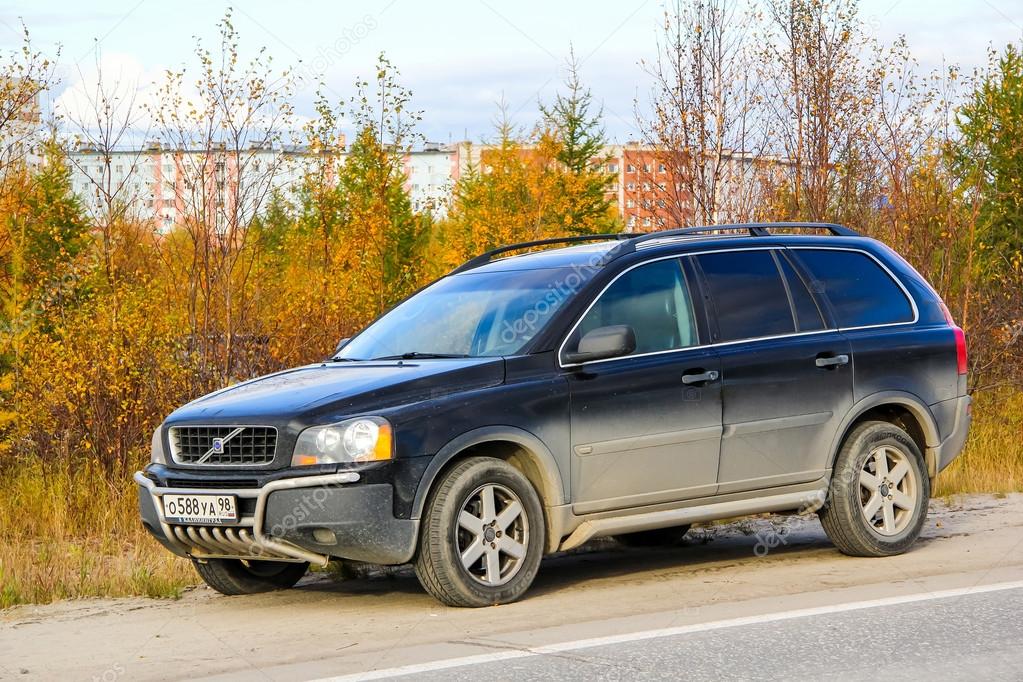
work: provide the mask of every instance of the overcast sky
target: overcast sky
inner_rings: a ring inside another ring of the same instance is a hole
[[[653,43],[662,9],[660,0],[573,1],[531,0],[476,0],[450,1],[384,0],[309,2],[302,0],[253,0],[235,3],[235,23],[246,50],[265,46],[279,65],[293,64],[314,81],[322,78],[331,91],[348,97],[356,75],[371,75],[376,55],[383,50],[402,71],[402,81],[414,91],[414,105],[426,111],[421,130],[429,139],[443,142],[490,134],[497,102],[503,95],[518,125],[529,126],[536,120],[536,99],[554,96],[571,43],[582,62],[582,75],[604,106],[608,135],[621,142],[634,137],[633,99],[646,96],[648,84],[638,63],[653,56]],[[162,70],[189,62],[197,35],[213,44],[217,37],[215,25],[229,3],[220,1],[114,0],[65,1],[37,0],[0,5],[0,48],[8,50],[18,45],[21,19],[30,28],[36,47],[51,51],[58,44],[62,45],[60,97],[70,98],[94,69],[96,44],[101,48],[104,72],[143,86],[161,78]],[[988,45],[1000,48],[1023,37],[1023,1],[1009,0],[861,0],[861,17],[886,42],[903,33],[925,70],[953,62],[968,70],[983,63]],[[297,101],[299,112],[308,114],[312,92],[303,91]]]

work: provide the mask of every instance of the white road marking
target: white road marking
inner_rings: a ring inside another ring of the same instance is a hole
[[[542,646],[517,649],[441,660],[320,679],[313,682],[342,682],[380,679],[412,675],[447,669],[560,653],[602,646],[640,641],[792,619],[962,596],[1023,588],[1023,581],[1013,581],[987,585],[936,591],[801,609],[743,617],[601,637],[577,640]]]

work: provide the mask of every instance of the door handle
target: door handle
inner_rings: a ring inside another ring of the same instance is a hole
[[[719,376],[719,372],[715,370],[711,370],[696,374],[684,374],[682,377],[682,382],[688,385],[716,381]]]
[[[816,366],[819,368],[824,368],[835,367],[848,364],[849,362],[849,356],[846,354],[838,354],[840,355],[828,356],[818,356],[815,361]]]

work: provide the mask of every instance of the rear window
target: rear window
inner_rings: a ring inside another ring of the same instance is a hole
[[[704,274],[718,321],[719,341],[729,341],[787,334],[796,330],[786,288],[771,252],[766,250],[753,250],[703,254],[696,257]]]
[[[913,309],[904,292],[888,273],[874,260],[865,254],[851,251],[833,250],[798,249],[796,253],[812,277],[811,288],[816,292],[825,294],[832,305],[839,327],[846,328],[907,322],[913,321]]]

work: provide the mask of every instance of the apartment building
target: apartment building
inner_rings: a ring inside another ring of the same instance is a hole
[[[318,158],[307,147],[289,146],[274,148],[257,146],[235,151],[223,147],[204,150],[167,148],[155,141],[140,148],[104,151],[82,147],[69,154],[73,189],[90,211],[101,211],[114,202],[127,207],[136,218],[154,221],[161,230],[192,217],[203,217],[207,224],[222,225],[233,220],[246,222],[258,206],[265,206],[271,192],[286,193],[298,187],[307,173],[317,172]],[[407,188],[415,211],[429,210],[438,218],[445,214],[449,196],[462,168],[461,145],[450,146],[430,144],[402,156]]]
[[[22,161],[31,166],[39,163],[41,159],[39,145],[42,122],[40,102],[40,95],[35,84],[31,81],[20,79],[0,79],[0,93],[5,101],[5,109],[0,126],[0,170],[15,161]]]
[[[73,187],[90,211],[103,211],[112,201],[129,207],[136,217],[152,221],[163,231],[192,217],[226,230],[232,221],[243,225],[260,206],[265,206],[271,192],[287,193],[297,187],[308,173],[317,172],[319,160],[308,148],[299,146],[274,148],[255,146],[235,152],[222,147],[206,150],[170,149],[154,141],[142,147],[103,153],[86,147],[70,153]],[[594,164],[614,178],[608,190],[627,230],[644,231],[692,223],[698,212],[682,175],[692,166],[679,152],[670,152],[639,143],[608,146]],[[427,143],[421,148],[404,154],[401,162],[405,177],[405,187],[415,211],[428,211],[438,218],[446,215],[456,182],[470,167],[485,168],[488,146],[461,142],[453,144]],[[715,222],[749,218],[751,204],[765,184],[778,181],[787,163],[782,159],[729,151],[724,154],[713,201]]]

